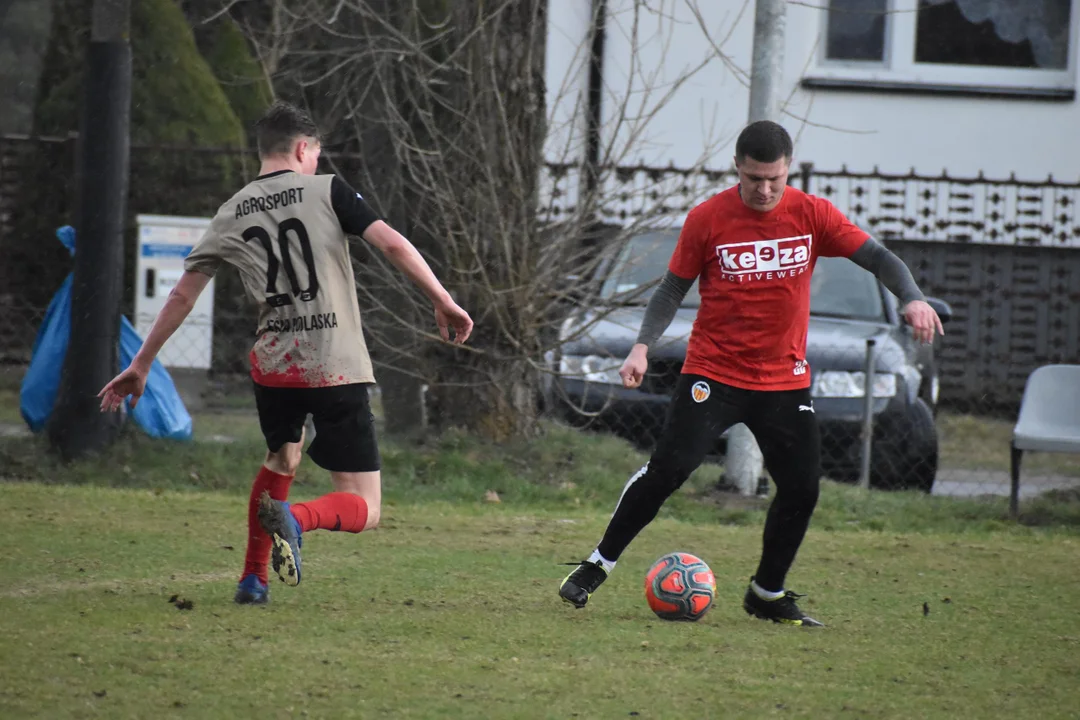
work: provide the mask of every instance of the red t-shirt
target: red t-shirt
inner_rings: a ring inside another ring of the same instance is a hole
[[[700,375],[742,389],[779,391],[807,388],[811,380],[805,356],[809,316],[811,275],[818,256],[851,256],[869,237],[828,201],[787,186],[777,207],[764,213],[748,208],[741,200],[737,185],[696,206],[688,215],[668,269],[683,279],[698,278],[701,301],[689,342],[683,373]]]

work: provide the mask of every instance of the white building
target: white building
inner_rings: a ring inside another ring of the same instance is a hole
[[[1075,183],[1080,176],[1080,105],[1075,101],[1079,0],[793,0],[787,4],[783,83],[786,110],[782,122],[796,138],[796,162],[811,161],[818,169],[909,173],[971,177],[983,172],[988,177],[1043,181],[1049,177]],[[580,161],[585,154],[590,66],[589,45],[594,7],[605,4],[599,145],[616,151],[599,155],[618,164],[730,167],[735,137],[747,120],[754,17],[754,0],[550,0],[547,55],[548,112],[553,122],[547,148],[548,161]]]

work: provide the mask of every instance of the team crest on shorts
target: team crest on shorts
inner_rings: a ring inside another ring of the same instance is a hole
[[[709,384],[703,381],[697,381],[692,385],[691,392],[692,397],[695,402],[700,403],[705,401],[709,398],[711,391]]]

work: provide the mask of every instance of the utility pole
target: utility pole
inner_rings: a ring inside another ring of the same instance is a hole
[[[764,120],[779,122],[781,109],[786,17],[786,0],[756,0],[756,5],[750,92],[749,122]]]
[[[91,34],[84,77],[79,146],[76,180],[78,197],[76,217],[77,243],[73,275],[70,337],[58,397],[46,431],[51,446],[63,460],[76,459],[105,449],[115,438],[120,425],[119,415],[100,413],[97,393],[117,372],[120,311],[123,289],[123,246],[129,171],[132,64],[130,41],[130,0],[94,0],[91,19]]]
[[[779,122],[782,92],[785,34],[786,0],[756,0],[748,123],[765,120]],[[743,423],[732,427],[728,435],[725,462],[725,479],[739,488],[743,495],[755,495],[759,478],[763,477],[763,456],[752,433]]]
[[[587,198],[590,206],[595,206],[598,182],[602,139],[602,107],[605,45],[607,32],[607,0],[592,0],[592,12],[589,36],[590,49],[588,65],[588,81],[586,103],[586,119],[585,184]]]

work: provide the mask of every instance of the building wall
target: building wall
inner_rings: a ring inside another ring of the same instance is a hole
[[[788,102],[783,123],[797,138],[797,161],[810,161],[822,168],[879,169],[890,172],[940,173],[945,168],[952,175],[1016,176],[1031,180],[1080,178],[1080,144],[1073,140],[1080,123],[1080,103],[1074,100],[1015,99],[810,89],[800,88],[800,79],[817,68],[824,28],[824,12],[803,5],[788,4],[783,86]],[[604,55],[605,91],[603,108],[606,140],[616,148],[612,161],[686,167],[701,162],[713,168],[729,165],[735,137],[747,119],[753,28],[753,1],[652,0],[646,8],[633,0],[609,0],[606,50]],[[555,86],[569,90],[550,109],[554,128],[566,129],[575,111],[584,107],[589,9],[588,0],[551,0],[548,77],[549,103]],[[574,125],[575,133],[555,133],[548,145],[548,158],[565,157],[565,148],[580,147],[580,125]],[[1078,2],[1073,1],[1072,67],[1076,66]]]

